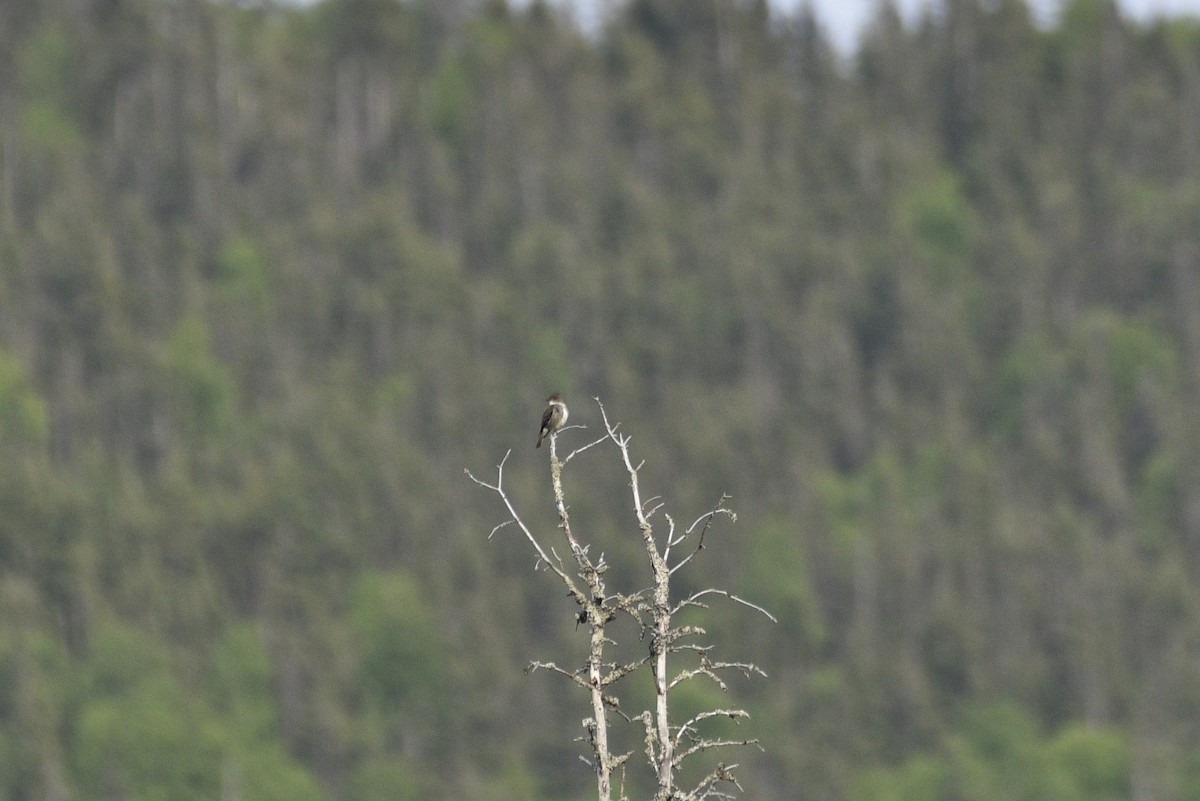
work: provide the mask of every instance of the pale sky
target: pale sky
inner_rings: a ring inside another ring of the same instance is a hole
[[[817,15],[842,50],[848,49],[877,4],[878,0],[770,0],[772,5],[781,10],[793,10],[802,5],[809,5],[815,8]],[[1126,15],[1142,20],[1152,19],[1157,16],[1200,15],[1200,0],[1118,0],[1118,5]],[[1025,0],[1032,10],[1035,18],[1047,22],[1052,21],[1063,4],[1062,0]],[[897,0],[897,4],[908,19],[915,18],[921,9],[928,5],[928,0]]]
[[[784,12],[790,12],[803,5],[809,5],[816,9],[817,16],[843,54],[850,51],[865,21],[870,18],[879,0],[770,0],[773,7]],[[1200,0],[1118,0],[1118,4],[1126,15],[1143,21],[1159,16],[1191,15],[1200,17]],[[582,25],[586,28],[592,27],[605,11],[615,6],[615,0],[555,0],[558,4],[573,6]],[[1053,20],[1064,0],[1026,0],[1037,19],[1048,22]],[[930,0],[896,0],[898,6],[907,19],[914,19]]]

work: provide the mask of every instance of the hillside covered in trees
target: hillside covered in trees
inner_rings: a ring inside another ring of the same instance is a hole
[[[717,605],[705,622],[726,655],[758,662],[770,678],[732,688],[766,751],[738,754],[747,797],[764,801],[1186,801],[1200,796],[1200,22],[1131,23],[1107,0],[1068,0],[1054,28],[1037,29],[1021,0],[943,0],[912,27],[884,2],[853,59],[838,58],[815,19],[772,15],[762,0],[625,0],[591,36],[550,5],[433,0],[324,0],[306,8],[247,0],[5,0],[0,6],[0,731],[0,800],[318,801],[587,799],[592,780],[572,740],[586,711],[561,680],[522,674],[528,660],[579,654],[573,616],[517,539],[490,532],[502,512],[463,472],[487,472],[513,447],[505,479],[533,525],[554,526],[544,451],[533,447],[545,395],[562,390],[585,437],[600,429],[593,395],[633,435],[646,489],[687,520],[728,492],[739,522],[720,526],[688,581],[716,580],[776,613],[778,625]],[[639,558],[618,471],[597,455],[570,476],[573,523],[605,548],[616,575]]]

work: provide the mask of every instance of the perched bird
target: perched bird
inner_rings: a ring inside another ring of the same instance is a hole
[[[536,447],[540,448],[541,443],[545,437],[559,430],[565,423],[568,417],[568,409],[560,394],[555,393],[550,395],[547,401],[548,405],[543,414]]]

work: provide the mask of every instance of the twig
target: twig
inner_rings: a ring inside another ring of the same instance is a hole
[[[495,484],[489,484],[475,477],[469,469],[465,470],[468,477],[475,483],[496,493],[501,499],[509,513],[511,522],[516,523],[535,550],[541,562],[555,572],[568,588],[571,594],[579,603],[586,603],[586,598],[563,568],[560,560],[558,563],[552,562],[545,550],[521,518],[502,486],[504,466],[512,451],[510,447],[497,467],[497,479]]]
[[[704,538],[713,521],[718,514],[723,514],[729,517],[731,521],[736,522],[737,517],[735,513],[721,505],[732,497],[724,493],[711,510],[702,515],[693,522],[679,538],[680,542],[690,536],[698,524],[703,521],[703,527],[700,531],[695,549],[670,570],[674,572],[686,564],[704,548]]]
[[[733,601],[758,611],[773,622],[778,622],[777,618],[762,607],[727,591],[714,588],[709,588],[697,592],[677,604],[672,611],[677,611],[687,606],[705,606],[698,603],[698,599],[707,595],[714,594],[726,597]]]
[[[572,459],[576,456],[604,442],[609,438],[606,435],[576,449],[566,456],[561,462],[564,466]],[[561,433],[565,428],[556,433]],[[566,428],[571,428],[576,426],[570,426]],[[585,426],[579,426],[581,429]]]

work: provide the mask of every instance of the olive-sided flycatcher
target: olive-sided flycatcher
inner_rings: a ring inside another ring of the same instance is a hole
[[[547,400],[548,405],[543,414],[536,447],[540,448],[541,443],[545,437],[559,430],[568,418],[568,409],[560,394],[554,392]]]

